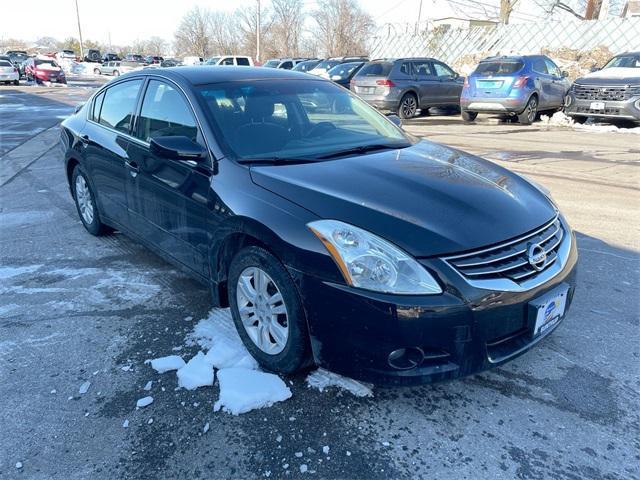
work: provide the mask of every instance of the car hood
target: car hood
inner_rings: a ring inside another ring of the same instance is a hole
[[[593,72],[576,79],[576,83],[590,85],[617,85],[640,84],[640,68],[628,68],[612,67]]]
[[[367,230],[391,241],[416,257],[425,257],[471,250],[505,241],[537,228],[554,217],[555,209],[545,195],[519,176],[486,160],[431,142],[423,141],[408,148],[308,164],[251,167],[251,175],[254,183],[279,195],[326,219],[340,220]]]

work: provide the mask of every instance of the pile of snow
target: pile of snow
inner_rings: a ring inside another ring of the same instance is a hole
[[[319,369],[309,374],[306,380],[309,387],[316,388],[322,392],[329,387],[336,387],[345,390],[358,397],[372,397],[373,395],[372,387],[366,384],[337,374],[323,369]]]
[[[640,134],[640,127],[630,128],[621,128],[615,125],[597,122],[592,117],[583,124],[576,123],[572,118],[568,116],[563,112],[556,112],[550,117],[546,115],[541,115],[540,122],[545,126],[551,126],[568,127],[575,130],[586,131],[597,133],[617,133]]]
[[[214,407],[214,411],[224,410],[234,415],[245,413],[254,409],[268,407],[277,402],[286,400],[292,396],[291,391],[279,377],[275,375],[245,368],[225,368],[218,371],[218,379],[220,386],[220,396]]]

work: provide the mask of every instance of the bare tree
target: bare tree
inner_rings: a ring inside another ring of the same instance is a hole
[[[152,36],[145,44],[144,53],[149,55],[160,56],[164,53],[167,47],[167,42],[163,38],[156,36]]]
[[[196,6],[184,15],[174,35],[175,39],[175,48],[176,52],[182,55],[193,55],[203,57],[207,57],[211,52],[211,48],[208,29],[210,13],[205,9],[201,9]]]
[[[300,56],[302,31],[305,17],[304,12],[304,4],[303,0],[272,0],[272,40],[274,48],[278,51],[278,56]]]
[[[505,25],[509,23],[509,18],[515,7],[518,4],[519,0],[500,0],[500,19],[501,23],[505,24]]]
[[[240,35],[241,41],[240,47],[246,54],[256,58],[256,47],[257,17],[255,9],[237,9],[234,14],[238,31]],[[272,23],[270,13],[268,9],[263,8],[261,18],[260,32],[261,38],[261,59],[265,59],[274,56],[273,42],[271,40],[271,31]]]
[[[329,56],[340,56],[366,53],[366,41],[374,24],[372,17],[361,9],[356,0],[318,0],[318,8],[313,15],[317,25],[313,32],[317,36],[320,48]]]
[[[209,29],[211,41],[211,48],[214,54],[229,54],[238,53],[242,42],[242,38],[238,23],[238,19],[236,15],[223,12],[212,12],[209,16]]]

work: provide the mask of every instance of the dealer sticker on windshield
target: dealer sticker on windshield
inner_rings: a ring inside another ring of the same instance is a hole
[[[560,322],[564,315],[565,311],[568,289],[564,289],[559,292],[557,291],[550,295],[542,298],[537,301],[533,302],[535,307],[537,308],[535,328],[534,329],[534,336],[536,336],[544,333]]]

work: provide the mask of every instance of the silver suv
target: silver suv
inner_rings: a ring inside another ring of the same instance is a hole
[[[350,83],[350,89],[368,103],[382,111],[390,111],[405,119],[414,117],[420,109],[424,114],[431,107],[460,107],[460,94],[463,87],[464,79],[448,66],[441,61],[431,58],[400,58],[375,60],[368,63],[357,73]]]

